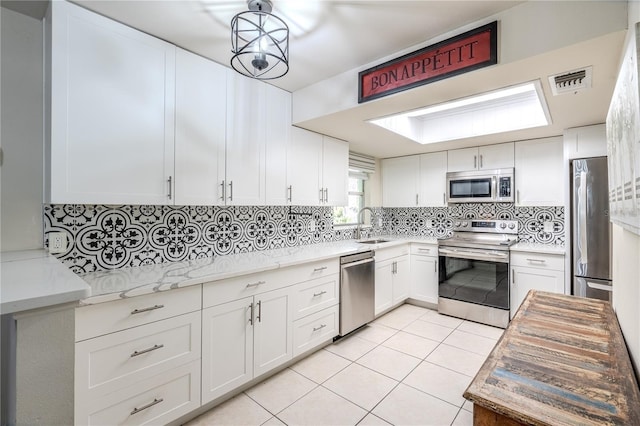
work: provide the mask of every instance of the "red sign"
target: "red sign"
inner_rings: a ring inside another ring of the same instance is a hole
[[[387,62],[359,73],[359,103],[368,101],[467,72],[497,63],[497,21],[478,28]]]

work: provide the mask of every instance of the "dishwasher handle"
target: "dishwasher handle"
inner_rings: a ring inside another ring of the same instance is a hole
[[[368,263],[374,262],[374,258],[366,258],[366,259],[354,262],[342,264],[341,266],[343,269],[352,267]]]

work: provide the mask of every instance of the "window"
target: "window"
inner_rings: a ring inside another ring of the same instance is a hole
[[[349,179],[348,206],[334,207],[334,225],[356,225],[358,221],[357,215],[361,208],[364,207],[364,178],[350,177]]]

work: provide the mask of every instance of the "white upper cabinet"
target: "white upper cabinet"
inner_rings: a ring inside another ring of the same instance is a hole
[[[446,183],[447,161],[447,151],[438,152],[420,155],[419,190],[419,195],[418,204],[422,207],[442,207],[446,206]]]
[[[232,70],[228,70],[226,163],[225,197],[227,205],[262,205],[265,201],[265,146],[266,120],[265,83],[245,77]]]
[[[547,138],[517,142],[515,146],[515,172],[516,206],[563,206],[565,181],[563,161],[563,137],[558,137]]]
[[[322,135],[296,127],[291,127],[291,138],[287,161],[288,197],[292,205],[320,205],[320,190],[322,186],[321,176],[322,172],[322,160],[323,142]]]
[[[265,114],[266,120],[266,177],[265,186],[266,196],[265,205],[286,205],[288,201],[287,174],[287,162],[289,146],[291,135],[291,93],[270,85],[266,85],[266,110]]]
[[[334,206],[344,206],[348,205],[348,172],[349,150],[348,143],[328,136],[323,136],[323,171],[322,176],[323,204]]]
[[[172,203],[172,189],[174,153],[174,97],[175,47],[165,42],[69,3],[57,1],[52,3],[46,22],[47,30],[46,65],[51,98],[47,113],[47,130],[48,136],[46,165],[49,182],[46,193],[46,201],[51,203],[162,204]]]
[[[595,125],[569,129],[565,130],[563,137],[564,141],[564,153],[567,160],[578,158],[585,158],[592,157],[607,156],[606,129],[604,124]]]
[[[337,139],[296,127],[291,127],[291,139],[288,153],[287,162],[288,197],[291,204],[296,205],[346,205],[348,190],[348,143]]]
[[[432,153],[387,159],[382,160],[382,173],[383,207],[440,207],[446,205],[445,195],[446,187],[447,152]]]
[[[475,170],[484,170],[506,168],[514,167],[514,143],[505,143],[500,144],[453,150],[448,151],[448,171],[451,172]]]
[[[386,159],[382,160],[382,187],[383,207],[414,207],[418,205],[418,196],[420,165],[420,156],[410,156]]]
[[[225,174],[226,85],[227,73],[226,68],[216,63],[181,49],[176,49],[176,89],[175,100],[176,104],[175,125],[175,205],[224,205],[222,184]]]

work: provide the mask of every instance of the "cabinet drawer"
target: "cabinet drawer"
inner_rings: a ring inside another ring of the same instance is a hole
[[[326,308],[334,305],[339,302],[339,274],[334,274],[326,277],[313,280],[302,283],[295,286],[294,295],[294,320],[298,319]]]
[[[301,319],[294,322],[293,339],[293,357],[299,355],[329,340],[338,335],[339,317],[339,305],[336,305]]]
[[[283,268],[282,270],[286,275],[288,279],[292,280],[292,283],[298,283],[339,273],[339,258],[332,258],[334,259],[322,260],[324,261],[311,262],[299,265]]]
[[[409,254],[409,244],[404,244],[404,245],[377,250],[375,252],[375,258],[376,262],[378,262],[397,257],[404,255]]]
[[[113,392],[103,397],[81,402],[76,394],[75,423],[85,425],[130,425],[153,424],[166,424],[200,407],[200,361],[196,360],[165,373],[157,375],[128,387],[118,392]]]
[[[438,256],[438,246],[433,244],[428,244],[412,243],[410,247],[410,253],[418,255],[435,256],[434,257]]]
[[[511,261],[511,265],[516,266],[531,267],[563,271],[565,266],[565,261],[564,256],[543,253],[523,252],[512,252],[510,257]]]
[[[260,273],[250,274],[218,281],[207,283],[203,285],[203,308],[214,306],[240,299],[253,296],[257,294],[282,288],[294,284],[279,270],[274,270]]]
[[[75,310],[75,338],[76,342],[106,334],[168,318],[190,312],[201,310],[201,289],[200,284],[179,289],[165,291],[142,296],[133,297],[115,301],[80,307]]]
[[[201,312],[199,311],[91,339],[75,344],[76,391],[90,395],[103,395],[175,367],[200,358],[201,346]]]

